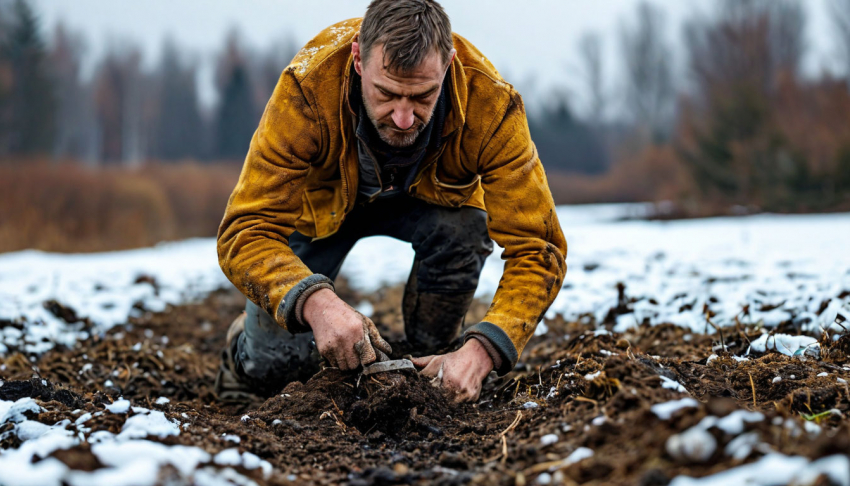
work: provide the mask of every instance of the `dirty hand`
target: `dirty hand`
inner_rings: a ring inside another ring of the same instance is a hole
[[[344,302],[331,289],[322,289],[309,296],[304,304],[303,318],[312,329],[319,353],[328,360],[329,364],[343,370],[353,370],[375,362],[379,356],[386,360],[384,353],[389,354],[392,350],[389,344],[381,337],[372,321]]]
[[[493,368],[493,362],[483,345],[476,339],[469,339],[459,350],[444,355],[430,356],[411,359],[416,367],[425,368],[420,372],[426,376],[434,377],[434,384],[446,389],[457,402],[476,401],[479,397],[483,381]]]

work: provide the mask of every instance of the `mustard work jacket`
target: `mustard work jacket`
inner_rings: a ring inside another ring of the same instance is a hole
[[[362,19],[345,20],[326,29],[305,45],[281,75],[253,138],[238,182],[230,198],[218,234],[218,255],[222,271],[243,294],[275,317],[280,325],[293,331],[305,331],[283,313],[287,294],[300,282],[313,274],[287,246],[293,230],[317,239],[336,233],[355,204],[358,184],[358,153],[348,96],[352,61],[351,45]],[[489,236],[504,250],[505,267],[498,289],[483,321],[491,339],[512,368],[539,321],[557,295],[566,272],[566,242],[559,224],[545,174],[530,134],[521,97],[477,48],[460,35],[452,34],[457,53],[449,69],[450,107],[446,115],[441,152],[427,154],[409,190],[410,195],[436,205],[451,207],[471,206],[487,211]]]

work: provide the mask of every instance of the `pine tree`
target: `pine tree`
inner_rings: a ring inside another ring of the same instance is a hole
[[[161,83],[159,96],[160,100],[156,128],[156,136],[157,156],[165,160],[199,157],[202,138],[202,122],[198,104],[195,80],[195,69],[191,66],[184,67],[179,58],[177,47],[171,43],[165,44],[159,71]]]
[[[16,0],[11,12],[9,30],[2,46],[2,56],[9,70],[10,86],[2,101],[3,105],[0,111],[3,115],[4,121],[0,144],[0,149],[15,155],[29,155],[48,152],[52,149],[54,122],[55,100],[54,87],[47,70],[45,46],[40,32],[38,19],[26,1]]]
[[[241,160],[247,152],[249,144],[258,123],[258,118],[255,113],[251,90],[246,67],[241,64],[236,64],[231,70],[229,78],[225,85],[217,115],[216,144],[217,156],[223,159],[232,159]]]

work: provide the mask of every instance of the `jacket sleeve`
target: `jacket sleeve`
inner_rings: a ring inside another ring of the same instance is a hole
[[[275,318],[277,323],[294,333],[309,329],[294,317],[297,298],[306,290],[318,284],[327,284],[330,280],[320,275],[314,275],[289,247],[288,240],[302,211],[302,196],[308,168],[321,149],[321,134],[317,116],[307,101],[293,73],[288,68],[282,74],[254,134],[237,184],[229,200],[218,232],[217,249],[220,266],[227,277],[244,295]]]
[[[491,305],[482,322],[467,329],[465,340],[477,335],[486,336],[501,355],[502,369],[497,370],[501,375],[513,368],[537,325],[559,292],[566,272],[567,243],[560,227],[544,170],[530,136],[525,111],[519,94],[512,90],[512,96],[490,129],[492,136],[485,140],[479,159],[479,167],[488,217],[488,228],[491,238],[504,249],[501,257],[506,260],[503,274]]]

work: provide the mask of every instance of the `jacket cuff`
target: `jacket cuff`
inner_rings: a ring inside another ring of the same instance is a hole
[[[321,274],[313,274],[303,279],[290,289],[284,297],[277,309],[276,314],[276,319],[279,323],[283,322],[287,330],[294,334],[304,332],[310,331],[310,327],[304,322],[301,315],[304,303],[311,294],[321,289],[326,288],[334,290],[333,281]]]
[[[504,330],[493,324],[488,322],[481,322],[469,328],[464,334],[464,343],[473,337],[477,339],[484,338],[489,341],[490,346],[484,345],[489,354],[491,346],[497,352],[500,362],[495,370],[499,376],[503,376],[512,370],[518,360],[518,356],[517,349]],[[497,365],[497,360],[494,358],[494,365]]]

